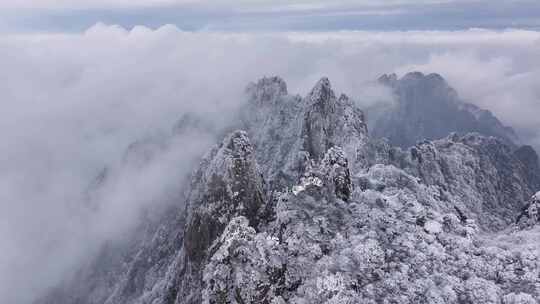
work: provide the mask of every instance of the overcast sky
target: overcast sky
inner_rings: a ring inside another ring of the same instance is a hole
[[[540,29],[540,0],[402,0],[337,0],[333,1],[311,0],[300,1],[268,0],[102,0],[0,0],[0,29],[4,31],[81,31],[98,22],[121,25],[128,28],[138,24],[155,28],[165,24],[173,24],[184,30],[263,31],[289,30],[316,31],[351,30],[451,30],[474,28],[488,28],[492,29],[513,28]]]

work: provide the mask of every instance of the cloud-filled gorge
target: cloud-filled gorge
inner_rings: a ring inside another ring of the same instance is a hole
[[[492,111],[505,123],[515,128],[524,142],[540,148],[540,32],[516,30],[501,31],[473,30],[453,32],[366,32],[253,34],[183,32],[170,25],[154,30],[138,26],[129,31],[119,27],[99,24],[80,34],[47,34],[5,35],[0,38],[0,101],[2,107],[0,123],[0,239],[0,303],[26,303],[52,285],[65,278],[103,242],[117,239],[129,230],[147,207],[155,210],[178,197],[182,178],[189,173],[197,159],[214,142],[213,133],[195,131],[169,139],[149,165],[141,167],[125,160],[129,144],[151,138],[168,137],[175,122],[185,113],[196,113],[218,126],[234,118],[233,113],[244,101],[244,89],[248,83],[266,75],[279,75],[287,81],[291,93],[305,94],[321,76],[328,76],[337,91],[346,93],[362,106],[390,100],[390,94],[372,82],[381,74],[391,72],[402,74],[412,70],[440,73],[457,90],[462,98]],[[87,198],[88,189],[100,174],[108,174],[107,184],[95,198]]]

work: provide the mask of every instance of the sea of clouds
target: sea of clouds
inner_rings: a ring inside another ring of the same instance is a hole
[[[176,139],[143,169],[126,168],[122,163],[128,146],[136,140],[168,134],[176,121],[185,113],[197,113],[215,124],[224,124],[245,101],[244,91],[247,84],[263,76],[279,75],[287,81],[290,93],[305,95],[320,77],[328,76],[336,90],[354,98],[361,107],[391,100],[390,93],[373,82],[383,73],[395,72],[400,75],[413,70],[440,73],[459,93],[462,98],[492,111],[506,124],[515,128],[524,141],[540,149],[540,32],[520,30],[493,31],[476,29],[451,32],[342,32],[320,33],[248,33],[184,32],[173,26],[166,26],[156,29],[137,27],[129,30],[116,26],[97,24],[83,33],[7,34],[0,36],[0,191],[0,303],[28,303],[72,273],[80,262],[96,251],[103,242],[121,239],[137,222],[142,210],[173,201],[181,190],[181,180],[191,171],[199,156],[216,140],[211,135],[194,132]],[[99,208],[93,208],[84,203],[86,190],[104,168],[113,168],[115,179],[99,197]]]

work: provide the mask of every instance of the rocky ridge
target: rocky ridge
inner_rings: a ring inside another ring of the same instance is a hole
[[[60,287],[40,303],[127,303],[170,304],[193,303],[395,303],[536,303],[540,295],[540,250],[529,238],[540,235],[540,228],[530,221],[536,214],[540,185],[538,162],[527,148],[517,149],[505,139],[472,133],[463,135],[445,134],[436,140],[418,142],[406,150],[393,146],[387,141],[369,137],[363,112],[344,94],[337,98],[327,78],[322,78],[305,98],[289,95],[284,81],[277,77],[263,79],[247,86],[248,103],[241,114],[243,131],[234,131],[205,155],[184,194],[185,211],[173,208],[158,221],[147,222],[126,248],[108,248],[72,282]],[[526,217],[528,225],[515,226]],[[398,82],[393,76],[383,81]]]

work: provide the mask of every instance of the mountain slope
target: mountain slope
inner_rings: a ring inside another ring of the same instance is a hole
[[[373,108],[368,113],[374,117],[372,124],[372,135],[377,138],[384,137],[388,138],[392,144],[405,148],[412,146],[419,141],[426,139],[432,140],[442,138],[453,132],[464,134],[470,132],[477,132],[484,135],[498,137],[510,144],[520,143],[516,133],[510,128],[503,125],[490,111],[481,109],[472,104],[464,102],[459,98],[457,92],[438,74],[425,75],[419,72],[411,72],[398,79],[395,74],[381,76],[378,82],[391,89],[396,98],[396,104],[382,108]]]
[[[159,219],[145,222],[127,246],[103,248],[102,253],[75,278],[38,303],[127,303],[170,304],[197,303],[516,303],[536,303],[540,295],[540,247],[534,245],[534,238],[540,236],[540,227],[533,224],[521,231],[512,225],[525,208],[527,217],[532,218],[536,198],[530,199],[540,188],[538,160],[527,148],[515,150],[507,141],[474,133],[463,135],[452,134],[434,141],[423,141],[406,150],[369,137],[363,113],[345,94],[337,98],[328,79],[322,78],[305,98],[289,95],[284,81],[277,77],[263,79],[247,87],[248,103],[240,115],[244,131],[233,131],[207,153],[194,173],[182,199]]]

